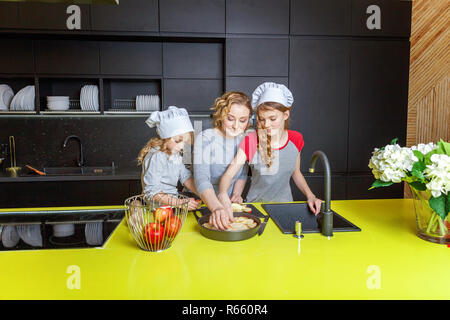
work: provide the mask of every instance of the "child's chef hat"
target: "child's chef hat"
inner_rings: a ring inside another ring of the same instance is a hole
[[[183,108],[178,108],[174,106],[171,106],[167,109],[169,110],[152,112],[149,117],[146,121],[146,124],[151,128],[156,126],[156,130],[160,138],[164,139],[183,134],[189,132],[193,132],[194,130],[189,117],[187,110]]]
[[[277,102],[287,107],[291,107],[294,101],[293,96],[290,90],[284,85],[271,82],[265,82],[257,87],[254,91],[252,95],[252,105],[253,109],[257,108],[261,104],[265,102]]]

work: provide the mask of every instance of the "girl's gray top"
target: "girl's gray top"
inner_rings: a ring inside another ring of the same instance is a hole
[[[219,187],[220,179],[235,156],[241,141],[245,135],[240,135],[234,138],[224,138],[214,127],[203,131],[196,136],[194,144],[194,161],[193,168],[195,185],[200,195],[207,189],[214,189],[216,195],[219,191]],[[235,181],[239,179],[247,180],[247,166],[243,166],[233,179],[230,187],[227,193],[231,196]]]
[[[170,156],[156,148],[152,148],[146,155],[142,164],[141,181],[143,193],[150,193],[155,194],[160,192],[167,193],[178,193],[177,188],[178,180],[183,184],[192,176],[191,172],[184,166],[181,154],[174,154]]]
[[[296,161],[299,154],[303,147],[304,143],[301,133],[292,130],[288,130],[288,140],[284,146],[278,149],[272,149],[273,155],[273,163],[269,169],[262,161],[261,156],[257,148],[258,142],[256,132],[249,133],[242,142],[240,147],[245,153],[252,172],[251,183],[247,198],[247,202],[289,202],[293,200],[290,184],[290,179],[296,168]]]

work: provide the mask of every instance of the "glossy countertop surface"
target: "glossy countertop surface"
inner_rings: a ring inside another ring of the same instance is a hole
[[[337,232],[330,240],[318,233],[308,234],[300,241],[288,234],[282,234],[274,222],[270,219],[262,236],[238,242],[221,242],[208,239],[202,236],[194,216],[190,213],[181,231],[170,248],[160,253],[145,252],[138,247],[123,220],[103,248],[56,250],[0,251],[1,281],[0,299],[252,299],[450,299],[450,250],[447,246],[427,242],[417,237],[413,204],[409,199],[389,200],[354,200],[332,201],[331,208],[363,230],[359,232]],[[260,204],[255,205],[262,211]]]

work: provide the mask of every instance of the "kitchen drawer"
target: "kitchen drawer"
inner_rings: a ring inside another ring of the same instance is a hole
[[[97,41],[57,40],[37,40],[35,43],[36,65],[36,72],[44,74],[98,74],[100,70],[99,65],[99,45]]]
[[[158,0],[120,0],[119,5],[91,4],[92,30],[99,31],[125,31],[148,32],[159,32],[159,17]]]
[[[189,32],[212,33],[225,33],[225,0],[165,0],[159,2],[160,6],[160,32]]]
[[[289,34],[289,0],[227,0],[226,5],[226,33],[255,34]]]
[[[108,75],[114,74],[121,75],[162,75],[162,44],[158,42],[118,42],[100,42],[100,65],[101,73]]]
[[[164,57],[164,78],[213,78],[218,79],[223,77],[223,44],[219,43],[164,43],[163,47]]]
[[[346,199],[346,180],[345,176],[331,176],[331,200],[342,200]],[[325,200],[324,185],[324,177],[320,175],[312,176],[304,174],[307,183],[314,195],[320,199]],[[293,197],[294,201],[306,201],[306,198],[300,190],[299,190],[291,178],[290,184]]]
[[[351,0],[291,0],[290,21],[290,35],[350,35],[351,31]]]
[[[67,3],[57,3],[19,2],[19,20],[20,28],[29,29],[56,30],[63,30],[70,31],[67,26],[67,19],[72,16],[72,13],[67,13],[67,8],[73,4]],[[89,5],[77,4],[80,9],[80,30],[90,30],[90,16]]]
[[[230,38],[226,40],[226,76],[246,76],[275,77],[284,77],[288,76],[289,44],[289,40],[286,38]]]

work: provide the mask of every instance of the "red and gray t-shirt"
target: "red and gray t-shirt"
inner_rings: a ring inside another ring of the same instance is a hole
[[[252,172],[251,184],[247,198],[247,202],[286,202],[293,201],[290,185],[290,179],[295,169],[296,161],[297,157],[304,145],[303,137],[301,133],[292,130],[288,130],[288,138],[286,144],[282,147],[278,149],[272,149],[273,159],[270,169],[263,163],[258,148],[258,138],[256,132],[252,132],[243,139],[239,147],[245,152],[248,162]]]

